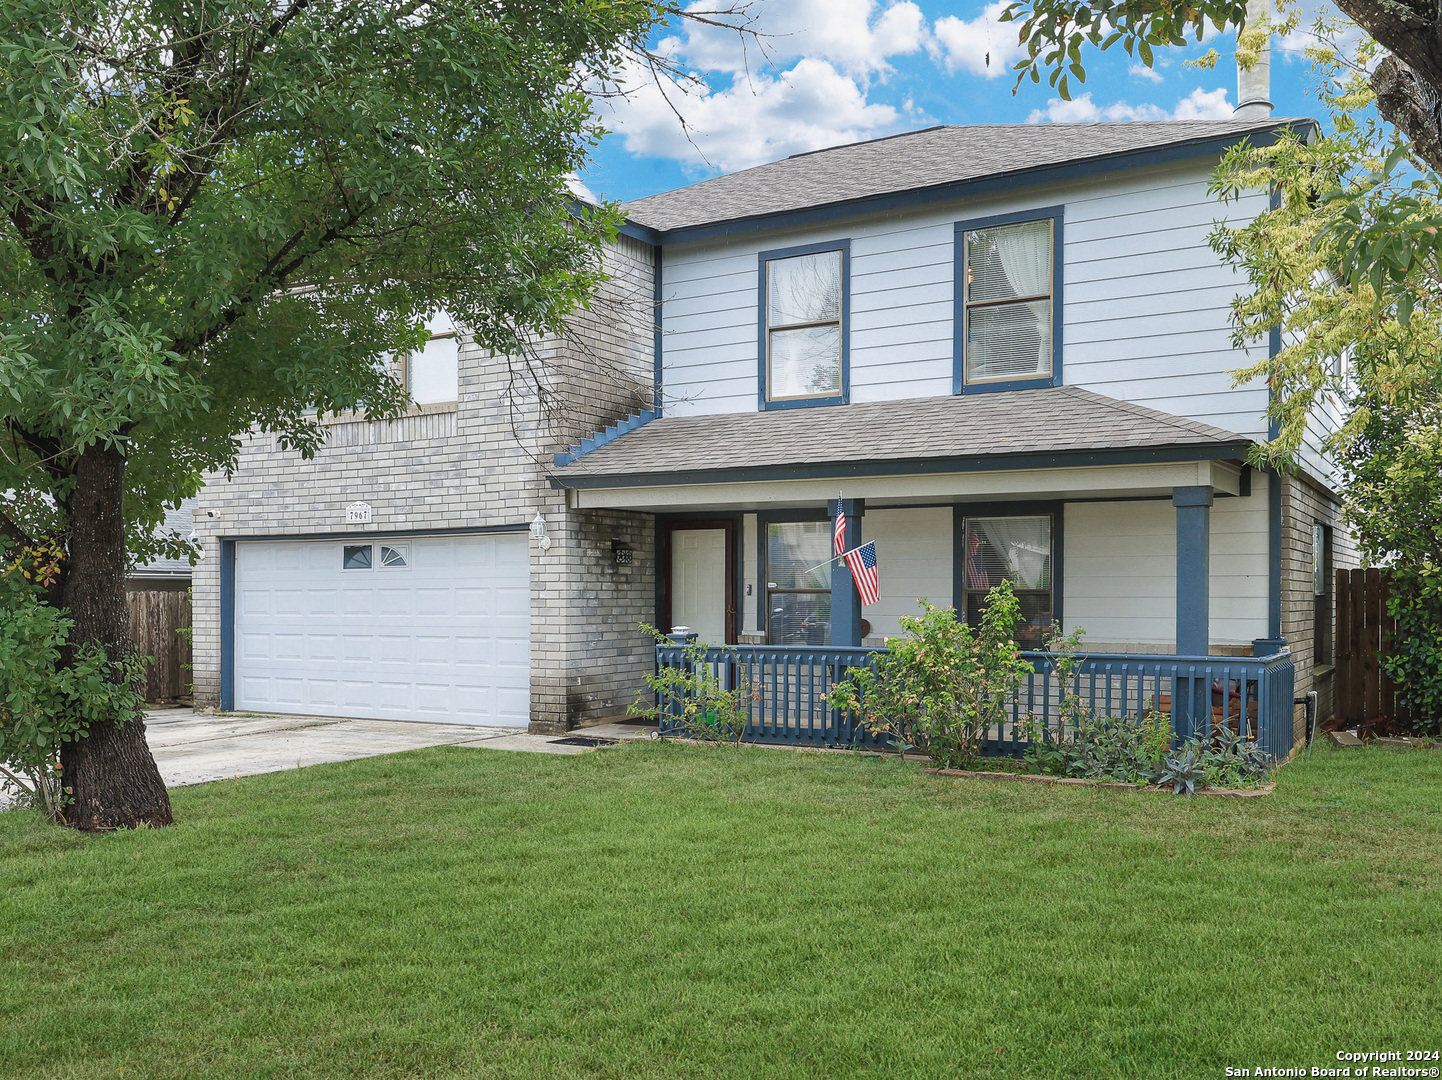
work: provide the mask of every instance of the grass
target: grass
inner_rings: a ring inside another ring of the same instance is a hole
[[[0,814],[0,1077],[758,1077],[1219,1077],[1227,1067],[1336,1065],[1337,1050],[1433,1048],[1442,964],[1442,753],[1410,750],[1323,750],[1284,769],[1275,795],[1253,800],[1163,798],[1120,791],[930,777],[917,766],[860,757],[636,744],[570,757],[442,748],[174,791],[175,828],[94,838],[55,829],[27,810]]]

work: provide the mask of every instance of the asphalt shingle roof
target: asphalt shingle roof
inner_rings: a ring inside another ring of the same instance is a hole
[[[798,475],[852,474],[869,465],[915,462],[929,470],[947,460],[956,460],[959,468],[970,468],[996,458],[1131,450],[1196,449],[1198,457],[1237,456],[1249,440],[1236,433],[1074,387],[1050,388],[736,414],[666,417],[649,422],[552,472],[562,487],[622,486],[638,477],[685,480],[757,469],[795,470]]]
[[[622,206],[629,220],[661,232],[798,210],[1024,172],[1040,168],[1267,131],[1288,126],[1314,126],[1309,119],[1266,118],[1253,120],[1205,121],[1150,121],[1061,124],[945,126],[802,154],[626,203]]]
[[[163,522],[156,530],[161,535],[174,534],[186,539],[194,532],[194,514],[197,504],[195,496],[183,500],[179,508],[167,508]],[[192,573],[192,567],[188,559],[160,558],[130,569],[130,575],[144,577],[189,577]]]

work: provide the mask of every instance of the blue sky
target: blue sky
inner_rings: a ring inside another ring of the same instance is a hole
[[[1084,56],[1088,79],[1067,104],[1045,84],[1024,83],[1013,96],[1013,65],[1021,55],[1015,26],[997,20],[1004,3],[948,3],[941,0],[761,0],[753,8],[767,55],[754,45],[744,49],[735,34],[688,24],[661,35],[660,49],[702,80],[690,93],[662,89],[640,70],[628,73],[629,95],[601,101],[600,110],[611,130],[581,180],[596,195],[625,201],[796,153],[941,124],[1150,119],[1208,119],[1229,117],[1237,99],[1231,34],[1186,49],[1158,50],[1155,69],[1147,70],[1118,47]],[[1278,116],[1317,115],[1316,105],[1307,95],[1307,65],[1298,52],[1273,46],[1272,95]],[[1182,62],[1211,48],[1223,55],[1213,71],[1186,68]],[[689,141],[667,101],[668,96],[692,127]],[[695,7],[715,9],[719,4],[702,0]]]

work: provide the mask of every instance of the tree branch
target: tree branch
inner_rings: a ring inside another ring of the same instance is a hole
[[[0,533],[17,544],[24,546],[34,546],[34,541],[4,510],[0,510]]]
[[[1369,79],[1379,112],[1411,140],[1415,153],[1433,169],[1442,172],[1442,102],[1435,88],[1429,86],[1403,61],[1395,55],[1387,55],[1375,69]]]

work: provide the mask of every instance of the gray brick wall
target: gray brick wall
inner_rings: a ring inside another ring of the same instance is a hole
[[[196,529],[205,553],[194,574],[194,677],[197,706],[217,708],[220,689],[220,539],[524,526],[541,510],[554,544],[548,553],[532,542],[532,727],[549,731],[624,712],[653,654],[638,634],[611,632],[651,617],[655,592],[654,525],[650,515],[571,513],[547,480],[550,454],[650,403],[652,392],[652,255],[648,246],[622,236],[605,257],[609,279],[589,307],[577,311],[568,333],[538,345],[539,368],[462,345],[459,396],[456,406],[428,406],[388,424],[348,416],[329,419],[327,443],[311,462],[281,448],[273,434],[249,437],[233,477],[210,476],[197,504]],[[373,506],[373,524],[359,527],[344,524],[345,505],[360,500]],[[636,553],[631,568],[616,567],[611,556],[611,537],[626,541]],[[537,395],[533,372],[543,371],[542,393]]]
[[[1335,681],[1330,664],[1318,668],[1314,655],[1313,523],[1320,522],[1332,526],[1333,570],[1360,565],[1354,538],[1340,523],[1340,505],[1319,485],[1302,473],[1284,477],[1282,507],[1282,629],[1296,665],[1296,695],[1300,696],[1314,689],[1318,692],[1318,719],[1327,719],[1334,713]],[[1294,719],[1296,741],[1300,742],[1305,736],[1305,712],[1298,706]],[[1333,629],[1335,633],[1335,596]]]

